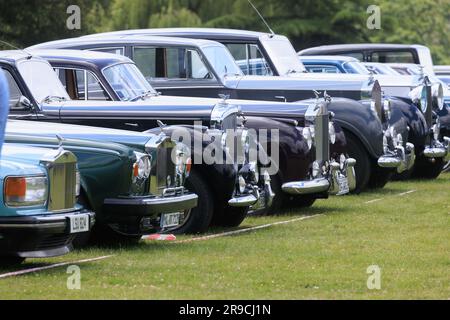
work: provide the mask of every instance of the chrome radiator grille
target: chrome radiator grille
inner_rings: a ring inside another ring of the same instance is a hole
[[[46,156],[46,159],[41,162],[48,168],[49,188],[48,210],[52,212],[58,212],[74,208],[76,203],[76,168],[77,160],[75,156],[70,152],[62,150],[58,150],[57,153],[53,153]]]
[[[171,139],[167,137],[160,143],[155,148],[152,153],[152,157],[153,161],[152,165],[150,181],[150,193],[157,195],[163,195],[165,189],[172,188],[176,186],[176,171],[175,164],[172,160],[172,153],[176,145]]]

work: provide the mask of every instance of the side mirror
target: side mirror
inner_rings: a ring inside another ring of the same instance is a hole
[[[17,106],[18,109],[32,110],[33,109],[33,105],[30,100],[26,97],[25,96],[21,96],[18,101],[16,106]]]

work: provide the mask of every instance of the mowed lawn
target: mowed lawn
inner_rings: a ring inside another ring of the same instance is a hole
[[[334,197],[328,200],[322,200],[303,212],[294,212],[272,217],[249,217],[240,228],[294,219],[306,215],[320,215],[309,219],[270,227],[237,235],[186,243],[142,242],[138,245],[119,248],[90,248],[60,258],[40,260],[28,260],[21,268],[27,268],[108,255],[114,256],[105,260],[79,264],[81,271],[81,290],[67,290],[67,266],[21,276],[0,279],[0,298],[7,299],[257,299],[450,299],[450,174],[445,174],[435,181],[391,182],[385,189],[356,196]],[[381,270],[381,290],[367,289],[367,267],[377,265]],[[3,269],[0,273],[11,271]]]

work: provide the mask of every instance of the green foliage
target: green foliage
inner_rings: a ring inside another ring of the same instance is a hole
[[[0,11],[1,39],[23,46],[50,40],[97,32],[135,28],[196,26],[244,29],[260,31],[268,30],[246,0],[93,0],[57,0],[17,0],[13,3],[6,0],[0,0]],[[450,0],[380,0],[375,3],[369,0],[253,0],[254,4],[262,13],[274,31],[289,37],[297,49],[324,44],[370,42],[415,43],[427,45],[431,49],[436,63],[450,63],[450,57],[447,51],[450,46]],[[69,4],[78,4],[82,11],[82,29],[78,31],[67,30],[65,23],[67,18],[66,9]],[[370,4],[381,5],[381,30],[370,30],[365,26],[369,15],[366,11]]]

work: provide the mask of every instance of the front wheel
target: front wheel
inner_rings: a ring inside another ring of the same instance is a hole
[[[185,218],[181,225],[177,228],[171,231],[173,234],[193,234],[206,232],[211,223],[214,213],[213,195],[209,186],[201,175],[196,170],[192,170],[186,182],[187,189],[198,195],[198,205],[185,214]]]
[[[435,179],[439,176],[442,171],[444,167],[444,163],[443,158],[435,158],[433,162],[426,158],[422,156],[422,157],[417,158],[416,163],[414,168],[413,177],[421,179]]]
[[[393,169],[388,169],[379,167],[377,164],[374,164],[372,168],[372,173],[369,180],[368,187],[372,189],[380,189],[384,187],[391,179],[394,173]]]
[[[236,227],[240,225],[247,216],[249,209],[248,207],[235,207],[233,208],[227,208],[223,214],[219,217],[215,219],[214,224],[218,226],[225,227]]]
[[[355,169],[356,187],[353,193],[359,193],[367,188],[371,175],[372,169],[372,165],[370,160],[369,155],[365,148],[357,137],[351,133],[347,131],[345,133],[347,142],[348,152],[350,158],[354,158],[356,161]]]
[[[0,257],[0,267],[9,267],[19,265],[24,262],[25,258],[19,257],[9,256],[3,257],[4,256]]]

